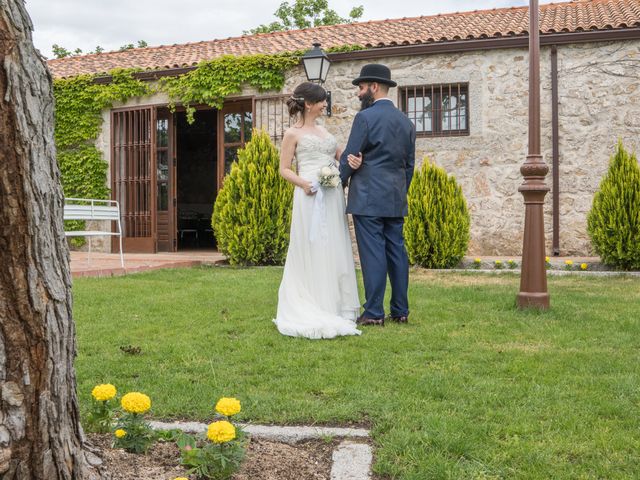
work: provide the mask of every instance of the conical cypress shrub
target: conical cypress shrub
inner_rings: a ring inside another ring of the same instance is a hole
[[[608,172],[602,181],[594,197],[592,207],[587,218],[587,229],[596,252],[603,262],[623,270],[635,270],[640,269],[640,167],[635,154],[629,155],[619,140],[615,153],[611,158]]]
[[[445,170],[431,163],[425,158],[423,166],[414,176],[408,194],[408,215],[404,228],[405,241],[410,263],[427,268],[451,268],[458,264],[467,251],[470,235],[470,217],[462,190],[453,176],[448,176]]]
[[[212,219],[212,224],[219,248],[228,258],[232,265],[262,265],[283,264],[288,247],[293,187],[279,175],[279,154],[266,132],[254,130],[251,140],[238,153],[238,161],[233,164],[215,201]]]

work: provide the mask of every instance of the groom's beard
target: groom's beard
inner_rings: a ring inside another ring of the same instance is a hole
[[[361,110],[363,110],[369,107],[373,104],[375,100],[372,92],[369,87],[363,95],[359,97],[361,102]]]

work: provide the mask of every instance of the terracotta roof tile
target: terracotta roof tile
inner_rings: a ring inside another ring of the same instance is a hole
[[[308,49],[314,40],[320,42],[325,49],[346,44],[357,44],[372,48],[483,38],[492,38],[528,34],[528,7],[510,7],[497,9],[373,21],[253,35],[178,45],[170,45],[49,60],[48,65],[54,77],[68,77],[80,74],[103,73],[115,68],[142,68],[146,70],[179,68],[193,66],[201,61],[215,58],[225,54],[237,55],[282,52]],[[640,27],[640,0],[584,0],[541,5],[540,28],[542,34]]]

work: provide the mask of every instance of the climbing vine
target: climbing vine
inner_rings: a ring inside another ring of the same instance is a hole
[[[102,127],[102,112],[118,101],[125,102],[130,98],[160,92],[168,94],[171,109],[180,104],[185,107],[188,121],[193,123],[194,105],[204,104],[221,109],[226,97],[241,93],[243,85],[249,85],[261,91],[280,90],[284,84],[286,71],[300,63],[300,57],[304,51],[267,55],[263,54],[240,56],[225,55],[215,59],[201,62],[196,68],[180,76],[163,78],[154,86],[135,78],[136,69],[110,71],[111,83],[95,83],[96,75],[83,75],[67,79],[54,80],[54,93],[56,101],[56,115],[55,138],[65,197],[108,198],[109,190],[106,180],[107,164],[95,144]],[[328,52],[341,52],[357,50],[363,48],[353,45],[330,48]]]
[[[238,56],[227,55],[208,61],[201,62],[196,69],[177,77],[165,77],[160,82],[159,89],[167,93],[170,100],[169,108],[174,108],[176,104],[180,103],[186,107],[187,121],[192,122],[195,110],[192,105],[200,103],[205,104],[214,108],[222,108],[225,98],[241,92],[243,84],[247,84],[261,91],[281,89],[284,84],[285,76],[285,71],[300,63],[299,57],[293,54],[283,54],[269,55],[259,54],[248,56]]]
[[[225,98],[241,92],[243,84],[249,85],[256,88],[260,91],[279,90],[283,87],[287,70],[299,64],[303,51],[269,55],[261,54],[242,56],[225,55],[212,60],[201,62],[196,69],[180,76],[163,78],[160,82],[159,90],[168,94],[170,101],[169,107],[173,109],[178,102],[186,108],[187,120],[192,123],[195,110],[192,105],[200,103],[215,108],[222,108]],[[329,53],[348,52],[364,48],[357,45],[344,45],[327,49]]]
[[[102,110],[110,108],[116,100],[123,102],[132,97],[146,95],[151,91],[148,85],[134,78],[135,70],[115,70],[111,72],[113,81],[107,84],[96,84],[92,75],[84,75],[71,78],[55,80],[53,86],[56,103],[55,130],[55,138],[58,162],[61,172],[65,197],[98,198],[107,198],[109,191],[106,181],[107,164],[95,144],[102,127]]]

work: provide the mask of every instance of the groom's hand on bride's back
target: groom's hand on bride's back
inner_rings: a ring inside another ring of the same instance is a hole
[[[352,154],[349,154],[347,158],[349,165],[353,170],[357,170],[361,165],[363,160],[362,154],[360,151],[357,156]]]

